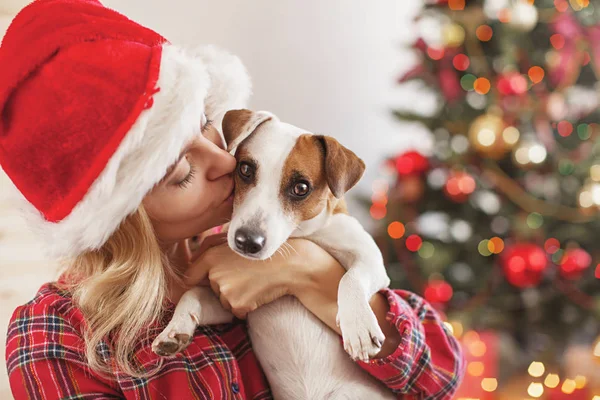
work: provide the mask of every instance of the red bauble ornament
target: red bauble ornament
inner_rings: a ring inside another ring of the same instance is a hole
[[[395,166],[399,177],[419,175],[425,172],[429,169],[429,162],[427,158],[420,153],[416,151],[408,151],[398,156],[395,160]]]
[[[560,263],[560,276],[565,279],[574,280],[579,279],[587,268],[591,265],[592,259],[590,254],[581,248],[571,249],[566,251]]]
[[[453,290],[450,284],[443,280],[431,280],[426,286],[424,292],[424,296],[427,301],[431,303],[447,303],[451,299],[453,294]]]
[[[517,287],[524,288],[535,286],[540,282],[544,272],[547,268],[548,262],[547,256],[543,248],[531,243],[518,243],[509,247],[502,252],[501,262],[504,273],[508,282]]]
[[[445,185],[444,186],[444,192],[447,197],[453,201],[459,203],[465,202],[476,188],[476,183],[473,177],[468,173],[461,171],[452,171],[449,175]]]

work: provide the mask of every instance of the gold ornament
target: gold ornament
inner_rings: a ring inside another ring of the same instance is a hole
[[[465,31],[462,26],[455,23],[444,25],[442,33],[444,43],[446,47],[458,47],[462,45],[464,41],[465,37]]]
[[[469,141],[472,147],[478,152],[492,159],[501,159],[517,142],[519,137],[519,133],[517,129],[513,127],[506,127],[502,118],[493,114],[485,114],[476,118],[472,123],[469,129]]]
[[[598,337],[595,341],[592,347],[592,356],[596,362],[600,363],[600,336],[598,336]]]

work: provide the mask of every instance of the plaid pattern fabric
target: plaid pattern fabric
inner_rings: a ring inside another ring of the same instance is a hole
[[[6,359],[11,388],[15,399],[177,399],[251,399],[255,400],[272,399],[267,381],[251,348],[245,324],[241,320],[231,324],[199,327],[191,344],[180,356],[172,359],[160,359],[150,349],[151,338],[159,332],[151,329],[134,354],[134,364],[147,370],[157,367],[157,372],[148,378],[136,378],[114,372],[112,377],[106,378],[89,369],[85,361],[82,332],[83,316],[67,294],[51,283],[43,286],[33,300],[15,310],[8,329]],[[388,321],[396,326],[402,334],[402,342],[393,355],[358,365],[392,389],[399,399],[449,399],[455,391],[463,372],[463,358],[458,343],[446,330],[436,312],[421,298],[409,292],[385,290],[390,306]],[[105,342],[97,349],[106,360],[110,360],[110,350]],[[168,312],[161,324],[166,324],[170,316]]]

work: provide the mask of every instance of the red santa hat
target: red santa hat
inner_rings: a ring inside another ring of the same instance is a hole
[[[125,217],[135,211],[144,197],[163,176],[189,141],[199,134],[204,113],[219,127],[224,114],[228,109],[244,107],[250,93],[249,77],[239,59],[213,47],[186,51],[169,43],[160,35],[105,7],[96,0],[38,0],[23,9],[12,22],[0,46],[0,165],[16,188],[15,192],[31,226],[48,245],[49,253],[54,256],[73,256],[87,250],[101,247]]]

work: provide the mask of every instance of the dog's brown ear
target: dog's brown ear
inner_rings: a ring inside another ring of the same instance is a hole
[[[325,158],[325,172],[328,185],[330,189],[336,198],[340,198],[358,182],[362,176],[365,170],[365,164],[355,153],[340,144],[334,137],[317,135],[316,138],[323,146]]]
[[[225,140],[227,144],[227,148],[230,152],[236,149],[242,141],[249,137],[252,132],[254,132],[259,125],[275,117],[272,114],[264,111],[255,112],[245,109],[240,109],[238,110],[231,110],[226,113],[222,122],[222,127]]]

